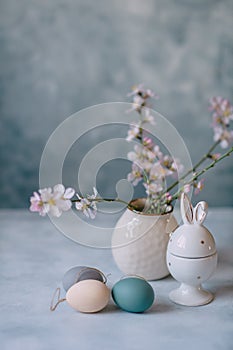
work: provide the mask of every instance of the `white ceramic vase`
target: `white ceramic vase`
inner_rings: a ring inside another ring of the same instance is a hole
[[[138,208],[139,211],[135,211],[127,209],[118,221],[114,230],[112,238],[112,253],[116,263],[119,268],[124,274],[133,275],[138,275],[148,280],[154,280],[166,277],[169,273],[166,263],[166,251],[170,233],[176,229],[178,225],[176,220],[171,212],[162,215],[150,214],[145,214],[141,211],[145,204],[145,199],[138,199],[131,202],[134,207]]]

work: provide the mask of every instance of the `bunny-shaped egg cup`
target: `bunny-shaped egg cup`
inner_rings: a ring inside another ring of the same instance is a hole
[[[208,206],[206,202],[202,201],[197,204],[194,209],[187,195],[183,193],[181,196],[181,207],[180,205],[181,214],[184,224],[177,228],[171,235],[167,249],[167,266],[172,276],[181,283],[180,287],[170,292],[169,297],[175,303],[187,306],[194,306],[205,305],[213,300],[213,295],[209,292],[203,289],[201,284],[210,278],[216,268],[217,262],[217,253],[214,238],[208,230],[203,224],[207,214]]]

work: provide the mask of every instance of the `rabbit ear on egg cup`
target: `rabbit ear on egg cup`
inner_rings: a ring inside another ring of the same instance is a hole
[[[203,289],[202,283],[209,279],[216,267],[217,263],[217,255],[215,243],[213,236],[203,224],[207,214],[208,206],[206,202],[202,201],[197,204],[194,209],[187,195],[183,193],[181,196],[181,202],[180,206],[181,214],[184,224],[177,228],[171,235],[167,249],[167,266],[172,276],[181,283],[180,287],[170,292],[169,297],[175,303],[187,306],[197,306],[204,305],[212,301],[214,297],[210,292]]]

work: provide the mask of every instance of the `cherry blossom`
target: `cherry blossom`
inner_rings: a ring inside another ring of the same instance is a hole
[[[81,197],[77,192],[76,195],[79,201],[75,202],[75,206],[77,210],[83,212],[84,215],[89,218],[94,219],[96,216],[97,212],[97,208],[96,201],[93,200],[97,198],[98,193],[95,187],[93,189],[94,194],[92,195],[87,195],[87,198],[85,198]]]
[[[172,174],[173,172],[168,169],[164,167],[158,162],[157,162],[153,164],[150,171],[149,177],[151,181],[154,181],[159,179],[163,179],[167,176]]]
[[[220,146],[224,149],[228,147],[233,141],[233,131],[230,131],[226,129],[222,129],[221,127],[216,127],[214,130],[214,141],[220,141]]]
[[[151,138],[147,137],[143,137],[142,144],[144,146],[149,150],[153,150],[154,144]]]
[[[211,154],[210,157],[211,159],[216,160],[220,158],[221,157],[221,153],[213,153],[215,154]]]
[[[131,96],[138,95],[144,98],[144,99],[151,98],[158,98],[158,97],[152,89],[148,88],[145,89],[144,86],[144,84],[140,83],[142,84],[134,85],[131,90],[131,92],[127,94],[127,96]]]
[[[138,144],[134,146],[134,151],[128,153],[127,158],[128,156],[128,159],[135,163],[140,167],[147,172],[149,172],[152,166],[156,156],[155,155],[154,153],[147,148],[139,144]]]
[[[160,149],[158,145],[155,145],[153,149],[153,152],[155,156],[158,160],[161,160],[163,158],[163,154]]]
[[[191,184],[185,184],[183,187],[183,192],[185,193],[189,193],[191,189]]]
[[[148,119],[148,122],[153,122],[153,118],[150,114],[146,107],[150,107],[150,106],[149,102],[151,98],[157,99],[159,97],[152,90],[147,88],[145,89],[143,85],[144,84],[140,84],[132,87],[132,92],[128,94],[128,96],[132,96],[133,101],[132,106],[132,108],[127,112],[136,111],[141,114],[143,111],[148,115],[144,117]]]
[[[72,204],[71,199],[75,193],[74,189],[70,188],[65,189],[65,187],[61,184],[57,184],[59,185],[54,186],[53,191],[51,187],[47,188],[41,189],[37,192],[34,192],[32,197],[30,199],[31,204],[30,209],[33,212],[39,212],[40,216],[44,216],[49,213],[53,216],[60,217],[63,211],[67,211],[71,208]]]
[[[230,122],[230,120],[233,120],[233,107],[228,100],[220,96],[210,98],[209,103],[210,103],[209,110],[213,112],[212,117],[213,117],[214,125],[218,124],[222,124],[226,126],[228,126]]]
[[[126,138],[127,141],[131,141],[139,135],[140,129],[140,128],[138,124],[132,124],[130,127],[129,131],[128,129],[128,134]]]
[[[142,122],[145,123],[151,124],[154,125],[156,124],[153,116],[152,116],[149,108],[144,108],[143,113],[144,111],[143,116]]]
[[[203,190],[204,186],[204,179],[202,179],[196,183],[194,181],[193,187],[194,185],[195,190],[194,192],[196,195]]]
[[[172,200],[172,196],[170,192],[166,192],[165,195],[166,201],[171,202]]]
[[[209,109],[212,113],[212,120],[213,118],[212,126],[214,133],[214,141],[219,142],[220,146],[223,148],[227,148],[232,143],[233,139],[233,132],[229,130],[231,120],[233,120],[233,107],[228,100],[220,96],[216,96],[209,100],[210,104]]]
[[[171,203],[178,198],[182,192],[188,193],[193,185],[195,195],[197,194],[204,188],[204,179],[200,178],[208,170],[212,168],[220,161],[230,155],[233,151],[233,147],[229,148],[223,155],[213,152],[218,145],[223,148],[228,148],[233,141],[233,132],[230,128],[233,117],[233,107],[228,100],[219,96],[211,98],[209,109],[212,114],[212,126],[214,133],[214,140],[215,142],[196,164],[187,170],[185,174],[180,175],[184,168],[180,160],[162,152],[159,146],[155,144],[149,133],[144,128],[144,124],[156,124],[150,109],[150,99],[159,97],[150,89],[144,88],[143,83],[133,87],[131,92],[128,96],[132,97],[133,102],[131,110],[138,113],[139,121],[132,124],[129,129],[126,139],[128,141],[138,141],[134,146],[133,151],[129,152],[127,156],[132,163],[131,171],[126,178],[136,187],[141,181],[148,197],[148,203],[145,208],[146,212],[159,214],[167,212],[172,209]],[[95,187],[92,194],[83,197],[76,192],[77,199],[72,199],[75,193],[73,188],[66,188],[61,184],[51,187],[40,189],[31,196],[30,201],[30,211],[37,212],[42,216],[49,214],[58,218],[64,212],[70,210],[74,202],[77,210],[82,212],[85,216],[94,219],[97,213],[97,203],[101,201],[111,202],[116,201],[128,206],[132,205],[119,198],[100,198]],[[171,177],[179,175],[180,177],[166,187],[166,183],[167,177]],[[202,165],[209,160],[209,165]]]
[[[127,179],[128,181],[132,183],[133,186],[137,186],[137,184],[141,181],[143,177],[143,173],[141,168],[135,163],[133,163],[132,166],[132,171],[128,174]]]
[[[133,85],[131,89],[132,90],[131,92],[127,94],[127,96],[131,96],[139,94],[143,89],[143,85],[144,86],[141,82],[141,84]]]
[[[156,198],[158,195],[159,194],[160,194],[163,189],[163,184],[159,181],[152,181],[154,182],[146,183],[143,184],[146,190],[147,195],[152,198]]]

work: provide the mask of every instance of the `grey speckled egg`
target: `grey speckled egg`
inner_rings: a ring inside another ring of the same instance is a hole
[[[68,270],[64,275],[62,281],[63,286],[66,292],[70,289],[71,285],[72,286],[76,283],[83,280],[97,280],[101,282],[104,282],[104,278],[100,271],[94,268],[85,266],[75,266]]]

